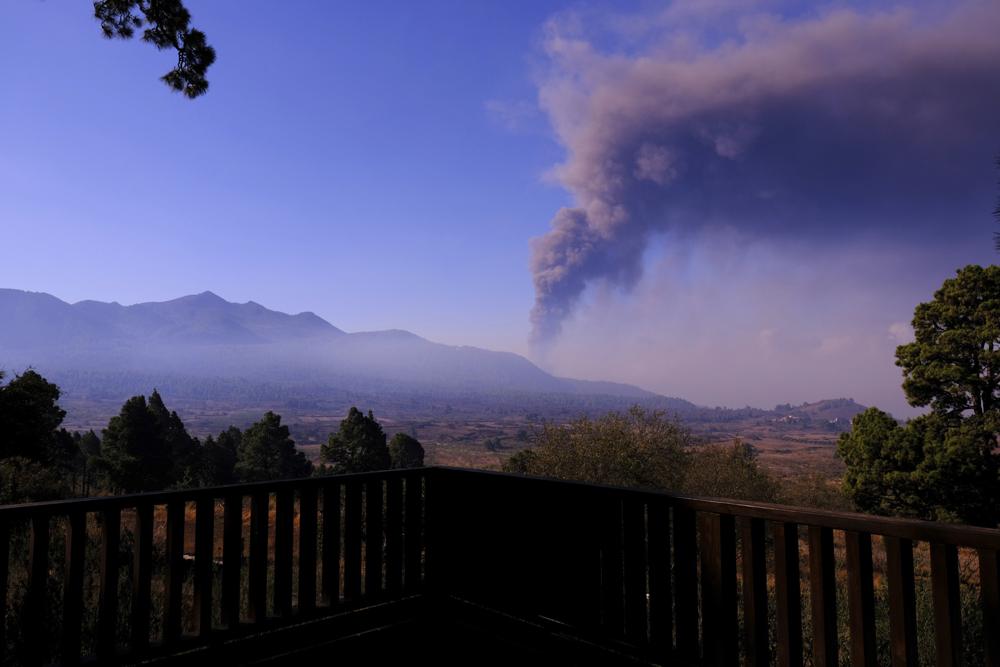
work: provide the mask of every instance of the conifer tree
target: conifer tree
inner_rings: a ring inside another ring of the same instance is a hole
[[[127,400],[118,414],[110,420],[102,435],[101,455],[102,465],[109,488],[114,492],[128,493],[162,489],[171,485],[174,480],[170,447],[160,433],[157,417],[150,409],[144,396],[138,395]]]
[[[161,78],[168,86],[192,99],[206,93],[209,85],[206,76],[207,70],[215,61],[215,51],[207,42],[204,33],[190,27],[190,14],[180,0],[94,0],[94,14],[105,37],[129,39],[134,36],[136,30],[142,28],[142,40],[152,44],[159,50],[174,49],[178,54],[177,66]]]
[[[281,424],[281,417],[269,410],[262,418],[244,431],[240,440],[235,468],[236,475],[241,482],[249,482],[309,476],[313,467],[303,453],[297,449],[290,435],[288,427]]]
[[[381,426],[375,419],[371,411],[366,415],[356,408],[352,406],[347,417],[341,421],[338,432],[330,434],[327,444],[321,446],[321,460],[329,465],[329,471],[335,474],[353,473],[388,469],[390,465],[390,457],[385,434]]]

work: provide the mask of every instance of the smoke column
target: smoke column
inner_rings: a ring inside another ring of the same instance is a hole
[[[756,239],[799,237],[825,243],[849,235],[871,234],[913,239],[949,228],[954,202],[983,199],[988,220],[994,184],[993,162],[1000,141],[1000,2],[951,3],[935,13],[923,6],[910,10],[838,10],[788,18],[744,12],[726,23],[726,34],[689,4],[675,4],[659,15],[615,23],[611,36],[588,34],[586,17],[563,16],[549,23],[544,42],[548,66],[540,83],[539,100],[568,156],[552,174],[573,196],[575,206],[557,211],[546,234],[533,240],[531,262],[536,298],[531,314],[534,342],[552,341],[588,286],[600,282],[631,289],[642,275],[643,256],[652,235],[669,231],[680,237],[714,227],[731,227]]]

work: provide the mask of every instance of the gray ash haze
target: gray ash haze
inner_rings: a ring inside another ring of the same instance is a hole
[[[531,315],[536,341],[555,337],[588,287],[604,283],[630,290],[640,281],[651,238],[669,233],[677,244],[690,244],[707,231],[760,240],[805,241],[819,249],[865,237],[870,244],[884,240],[897,247],[932,243],[942,229],[976,235],[983,245],[989,245],[989,213],[995,178],[991,162],[1000,145],[1000,2],[965,2],[918,8],[845,8],[783,16],[767,3],[677,3],[661,13],[633,17],[561,16],[549,23],[544,44],[549,63],[541,85],[540,102],[568,156],[551,174],[573,196],[574,204],[555,213],[549,232],[533,241],[531,267],[537,297]]]

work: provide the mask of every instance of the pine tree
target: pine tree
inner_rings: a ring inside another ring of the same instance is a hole
[[[117,416],[112,417],[102,435],[101,458],[108,485],[112,491],[128,493],[162,489],[171,485],[174,480],[170,447],[160,433],[157,417],[150,409],[144,396],[139,395],[128,399]]]
[[[94,0],[94,15],[100,22],[102,32],[106,38],[132,39],[137,28],[145,28],[142,33],[142,40],[151,43],[159,49],[175,49],[178,55],[177,66],[161,78],[168,86],[190,98],[195,98],[207,92],[208,84],[206,77],[207,70],[215,60],[215,51],[207,42],[204,33],[190,27],[190,14],[180,0]]]
[[[201,484],[205,486],[215,486],[233,483],[237,481],[235,469],[239,447],[242,440],[242,433],[236,426],[231,426],[226,430],[219,434],[218,438],[208,437],[203,445],[202,458],[202,470],[200,478]]]
[[[367,416],[355,407],[351,407],[347,417],[341,421],[338,432],[330,434],[327,444],[321,446],[321,460],[329,464],[330,473],[339,474],[384,470],[390,468],[390,457],[386,442],[386,436],[381,426],[375,419],[371,410]]]
[[[241,482],[249,482],[309,476],[313,466],[297,448],[290,436],[288,427],[281,424],[281,417],[273,412],[268,411],[263,418],[244,431],[240,440],[235,468],[236,475]]]

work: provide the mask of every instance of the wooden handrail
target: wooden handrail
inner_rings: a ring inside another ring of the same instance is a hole
[[[775,601],[776,664],[793,667],[804,664],[804,648],[811,647],[813,665],[836,665],[847,650],[855,667],[878,664],[875,579],[885,573],[889,626],[883,641],[895,665],[918,665],[918,649],[941,665],[958,665],[969,647],[962,642],[968,591],[976,591],[985,623],[1000,620],[1000,530],[725,499],[703,498],[653,490],[627,489],[562,480],[450,468],[429,470],[430,483],[445,497],[456,499],[435,522],[455,529],[438,548],[444,552],[442,589],[457,596],[501,607],[516,602],[519,614],[559,620],[587,637],[632,647],[639,656],[716,665],[767,664],[771,657],[768,599]],[[598,587],[581,596],[600,600],[597,612],[580,614],[559,604],[563,591],[588,585],[571,561],[588,559],[591,548],[599,565]],[[921,612],[934,620],[933,644],[918,635],[914,590],[917,579],[929,581],[934,603]],[[1000,641],[996,627],[983,627],[981,647],[973,647],[975,659],[1000,667]],[[574,508],[587,512],[594,547],[564,534],[560,527],[573,522]],[[661,570],[673,571],[673,613],[664,624]],[[887,557],[876,574],[873,561],[873,536],[881,537]],[[966,560],[978,558],[979,582],[973,570],[959,577],[959,550]],[[919,573],[914,568],[914,543],[929,544],[930,560],[923,556]],[[546,556],[510,561],[510,540],[522,551]],[[476,574],[499,572],[505,580],[491,585],[477,583]],[[514,507],[525,508],[512,519],[499,509],[511,498],[520,499]],[[742,539],[737,548],[737,518]],[[803,609],[803,590],[810,604]],[[849,641],[840,641],[846,627]],[[738,622],[739,604],[745,612]],[[804,625],[803,612],[812,618]]]
[[[424,590],[423,557],[427,532],[424,527],[427,469],[409,469],[15,505],[0,507],[0,537],[25,534],[28,548],[21,554],[17,546],[0,550],[0,612],[5,610],[10,585],[26,589],[23,602],[15,602],[16,636],[5,637],[0,629],[0,662],[77,664],[89,657],[101,662],[142,659],[212,644],[218,636],[231,638],[369,604]],[[66,544],[64,561],[54,563],[49,544],[62,537]],[[10,580],[21,560],[27,563],[26,580]],[[152,617],[162,612],[161,635],[151,637]],[[88,541],[97,544],[96,560],[85,558]],[[96,614],[85,614],[84,600],[96,600]],[[123,571],[130,571],[130,586],[120,586]],[[195,542],[193,557],[186,556],[185,543]],[[83,645],[93,645],[93,656],[81,655]],[[249,586],[244,592],[241,582],[245,572]],[[128,634],[118,625],[127,618]],[[342,545],[340,526],[348,528]],[[162,586],[152,584],[156,576],[162,576]],[[389,488],[389,500],[383,508],[383,496]],[[50,636],[60,626],[62,637]]]
[[[770,503],[694,496],[650,489],[639,489],[596,484],[559,479],[497,472],[438,466],[429,469],[435,474],[462,475],[474,475],[480,478],[499,478],[515,483],[532,484],[543,483],[552,488],[564,488],[595,494],[648,500],[654,498],[667,499],[672,506],[685,508],[698,512],[706,512],[841,530],[846,530],[919,541],[936,542],[964,547],[1000,550],[1000,529],[894,517],[887,517],[851,512],[822,510]]]
[[[482,478],[501,478],[514,483],[534,484],[544,483],[552,488],[564,487],[596,493],[645,499],[656,497],[668,499],[673,506],[685,507],[697,512],[706,512],[868,533],[897,538],[941,543],[980,549],[1000,550],[1000,529],[837,511],[822,510],[769,503],[693,496],[650,489],[638,489],[490,471],[440,466],[430,466],[421,469],[429,475],[472,475]],[[383,471],[228,485],[209,487],[6,505],[0,505],[0,521],[23,519],[42,513],[52,516],[67,515],[73,512],[98,512],[112,507],[125,508],[146,504],[161,505],[174,501],[195,502],[202,498],[222,499],[234,492],[249,496],[257,492],[274,493],[283,489],[318,488],[336,481],[349,479],[362,482],[372,479],[385,479],[412,474],[412,470],[387,470]]]
[[[142,504],[163,505],[173,501],[195,502],[203,498],[221,499],[233,492],[248,495],[259,492],[274,493],[284,489],[297,490],[304,487],[319,488],[337,480],[348,479],[363,482],[373,479],[382,479],[412,475],[415,469],[390,470],[243,483],[206,487],[80,498],[4,505],[0,505],[0,519],[15,520],[43,513],[53,516],[64,515],[74,511],[97,512],[111,507],[128,508]],[[418,470],[425,471],[435,469],[427,467]]]
[[[881,646],[888,645],[894,665],[917,665],[918,638],[915,586],[930,584],[935,642],[930,654],[942,665],[963,660],[963,614],[967,608],[959,566],[978,558],[978,588],[984,621],[995,625],[1000,616],[1000,530],[599,485],[448,467],[429,467],[0,507],[0,536],[17,535],[24,552],[0,550],[0,612],[10,599],[21,621],[17,638],[0,638],[0,652],[14,645],[26,661],[80,662],[84,623],[96,616],[96,626],[86,629],[98,659],[141,658],[272,628],[423,592],[463,599],[517,617],[557,624],[561,632],[608,644],[656,664],[674,659],[721,665],[803,664],[805,646],[811,647],[814,665],[833,665],[849,649],[852,665],[874,665],[880,649],[874,581],[884,574],[889,628]],[[1000,666],[1000,634],[990,627],[983,635],[985,664]],[[63,637],[48,642],[45,625],[54,613],[62,616]],[[50,545],[65,539],[65,561],[53,567]],[[163,614],[161,641],[149,634],[153,612]],[[4,594],[12,584],[23,587],[25,600]],[[129,587],[119,585],[125,563],[131,562]],[[194,558],[185,561],[185,542],[194,539]],[[25,566],[24,580],[12,579],[13,565]],[[97,614],[85,614],[84,600],[95,600]],[[124,638],[117,623],[127,617],[130,631]],[[879,544],[885,553],[884,563],[872,557]],[[86,556],[88,542],[97,545],[96,558]],[[152,583],[159,567],[162,585]]]

